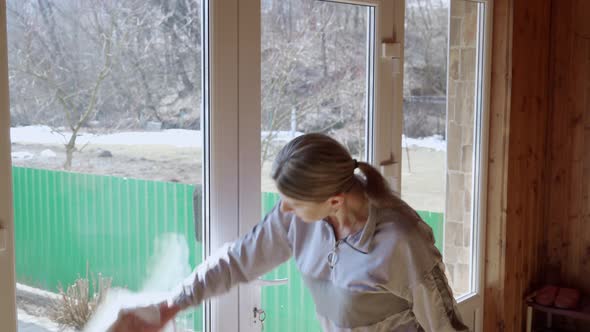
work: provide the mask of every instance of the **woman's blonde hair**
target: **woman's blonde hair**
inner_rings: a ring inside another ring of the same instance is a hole
[[[347,192],[356,187],[363,188],[364,193],[372,204],[378,207],[389,207],[398,206],[402,200],[395,196],[389,185],[379,171],[370,164],[353,159],[347,149],[334,139],[326,135],[317,133],[311,133],[299,136],[292,140],[280,150],[274,162],[272,170],[272,177],[279,191],[286,196],[296,199],[305,201],[322,202],[335,195]],[[354,174],[357,167],[361,171],[362,177]]]

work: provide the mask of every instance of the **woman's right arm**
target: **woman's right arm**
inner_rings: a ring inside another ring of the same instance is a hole
[[[179,311],[190,306],[195,306],[200,304],[205,300],[225,293],[236,284],[249,282],[268,272],[290,258],[292,253],[289,231],[295,221],[295,216],[290,213],[280,213],[280,201],[263,220],[249,232],[233,243],[225,245],[201,263],[185,281],[177,287],[166,306],[168,311],[175,314]]]

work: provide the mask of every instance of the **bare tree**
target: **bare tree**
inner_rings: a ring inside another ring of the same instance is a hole
[[[50,90],[54,97],[49,102],[56,101],[61,106],[63,123],[70,132],[65,144],[66,158],[64,165],[65,170],[71,168],[73,154],[76,149],[76,140],[80,129],[96,112],[101,86],[111,70],[112,62],[112,25],[105,27],[98,12],[94,11],[87,13],[89,24],[85,26],[73,16],[68,17],[73,23],[70,27],[73,36],[78,42],[81,34],[92,33],[92,38],[88,38],[89,43],[83,43],[88,47],[98,48],[103,59],[100,67],[96,67],[76,56],[80,49],[71,53],[66,44],[69,41],[56,31],[56,11],[62,11],[50,2],[38,1],[38,20],[28,20],[21,15],[15,15],[20,18],[26,34],[32,34],[32,40],[38,40],[37,47],[43,46],[43,48],[33,49],[12,69],[22,74],[30,76],[36,83],[41,83],[45,89]],[[72,82],[68,72],[76,73],[76,80]],[[56,127],[55,130],[60,132],[65,136],[66,132]],[[15,12],[14,8],[10,8],[11,12]]]
[[[155,121],[165,128],[200,129],[201,80],[201,23],[200,2],[193,0],[73,0],[69,1],[8,0],[9,66],[12,122],[17,125],[45,124],[62,133],[71,133],[64,142],[68,157],[63,166],[70,167],[76,148],[76,137],[90,124],[109,130],[144,128],[148,122]],[[269,161],[278,145],[278,132],[289,130],[293,124],[296,130],[304,132],[317,131],[335,136],[360,158],[364,150],[365,121],[367,100],[366,35],[367,11],[361,6],[306,0],[262,0],[262,128],[267,134],[262,137],[262,161]],[[406,44],[406,84],[404,88],[407,96],[444,96],[446,91],[446,21],[448,16],[446,0],[409,0],[407,11]],[[407,120],[415,114],[407,114]]]
[[[366,33],[364,24],[358,24],[367,17],[359,15],[359,7],[313,1],[286,1],[279,3],[267,0],[268,11],[263,16],[262,75],[262,127],[267,133],[262,139],[262,161],[268,161],[272,155],[278,131],[289,129],[294,112],[298,130],[306,132],[322,132],[337,136],[355,153],[362,150],[364,134],[364,123],[366,95]]]
[[[9,67],[11,82],[11,113],[15,124],[44,124],[65,135],[66,160],[63,167],[69,168],[76,148],[76,140],[81,130],[91,122],[98,122],[104,129],[143,127],[149,121],[158,121],[163,127],[200,128],[201,75],[200,70],[200,7],[198,1],[183,0],[151,1],[130,0],[122,1],[104,1],[80,0],[61,2],[11,0],[7,2],[9,38]]]
[[[448,1],[442,0],[409,0],[406,10],[405,53],[405,61],[404,66],[406,70],[405,95],[415,95],[444,96],[446,92],[446,52],[448,40]]]
[[[438,134],[444,136],[446,111],[445,104],[447,90],[446,85],[446,67],[447,61],[449,4],[448,0],[408,0],[406,10],[404,81],[404,135],[411,137],[420,137]]]

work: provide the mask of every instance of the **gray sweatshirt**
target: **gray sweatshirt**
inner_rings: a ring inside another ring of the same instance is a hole
[[[184,308],[193,305],[198,305],[207,299],[226,292],[234,285],[251,281],[266,273],[292,257],[313,297],[319,321],[325,331],[383,332],[454,331],[469,331],[459,316],[456,304],[446,279],[441,255],[434,245],[434,239],[431,228],[408,206],[404,204],[398,209],[382,209],[371,206],[368,219],[362,230],[338,241],[330,224],[323,220],[307,224],[292,213],[281,213],[279,202],[267,216],[249,232],[233,243],[223,247],[199,265],[180,287],[174,293],[173,302]]]

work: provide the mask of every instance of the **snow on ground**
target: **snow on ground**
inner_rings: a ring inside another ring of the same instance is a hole
[[[22,284],[17,283],[16,285],[16,289],[20,291],[23,291],[35,294],[36,295],[42,296],[47,298],[58,299],[60,298],[58,294],[32,287]]]
[[[11,155],[12,159],[15,160],[29,160],[33,158],[34,156],[35,155],[31,153],[26,151],[21,151],[19,152],[12,152]]]
[[[17,331],[20,332],[52,332],[38,325],[31,323],[21,321],[17,321]]]
[[[60,326],[47,317],[29,314],[20,307],[17,312],[19,324],[19,332],[21,326],[24,331],[37,332],[46,332],[63,331],[58,327]],[[55,293],[50,292],[40,289],[17,283],[16,286],[17,294],[32,294],[36,297],[46,299],[41,302],[48,303],[49,301],[59,299],[59,295]],[[73,330],[64,330],[68,332]],[[46,304],[41,305],[45,306]]]
[[[19,332],[21,326],[25,332],[75,332],[76,330],[69,328],[62,328],[56,323],[47,317],[43,316],[33,315],[19,308],[17,312],[19,325]],[[17,292],[25,292],[47,299],[60,300],[60,295],[55,293],[18,283],[16,285]]]
[[[87,144],[112,145],[169,145],[179,147],[200,147],[202,139],[200,131],[179,129],[169,129],[155,132],[123,132],[99,135],[90,133],[80,133],[76,141],[79,146]],[[71,135],[71,132],[58,132],[53,130],[47,126],[28,126],[24,127],[15,127],[11,128],[11,142],[16,143],[57,144],[65,144]]]
[[[402,136],[402,147],[416,147],[427,148],[432,149],[436,151],[446,151],[446,141],[439,135],[435,135],[430,137],[420,138],[407,138],[406,136]]]
[[[168,129],[160,131],[123,132],[99,135],[90,133],[81,133],[77,139],[77,144],[82,145],[88,144],[107,145],[168,145],[178,147],[200,147],[202,143],[201,131],[194,130],[174,129]],[[70,136],[71,132],[59,132],[53,131],[49,126],[28,126],[24,127],[15,127],[11,128],[11,142],[16,143],[55,144],[64,144]],[[412,138],[402,137],[402,147],[419,147],[432,149],[438,151],[446,151],[446,141],[439,135],[422,138]],[[302,134],[301,132],[281,131],[272,133],[276,141],[286,142],[293,138]],[[32,155],[21,152],[17,155],[13,154],[13,158],[26,160],[32,158]],[[262,132],[260,137],[265,137],[271,133],[267,132]]]
[[[48,158],[53,158],[57,156],[57,154],[53,151],[49,149],[45,149],[39,154],[43,157]]]
[[[48,318],[44,317],[40,317],[34,316],[27,314],[24,310],[18,309],[17,313],[19,322],[33,324],[47,331],[54,332],[62,331],[65,332],[71,332],[75,331],[71,329],[63,329],[59,327],[59,325],[52,321]]]

